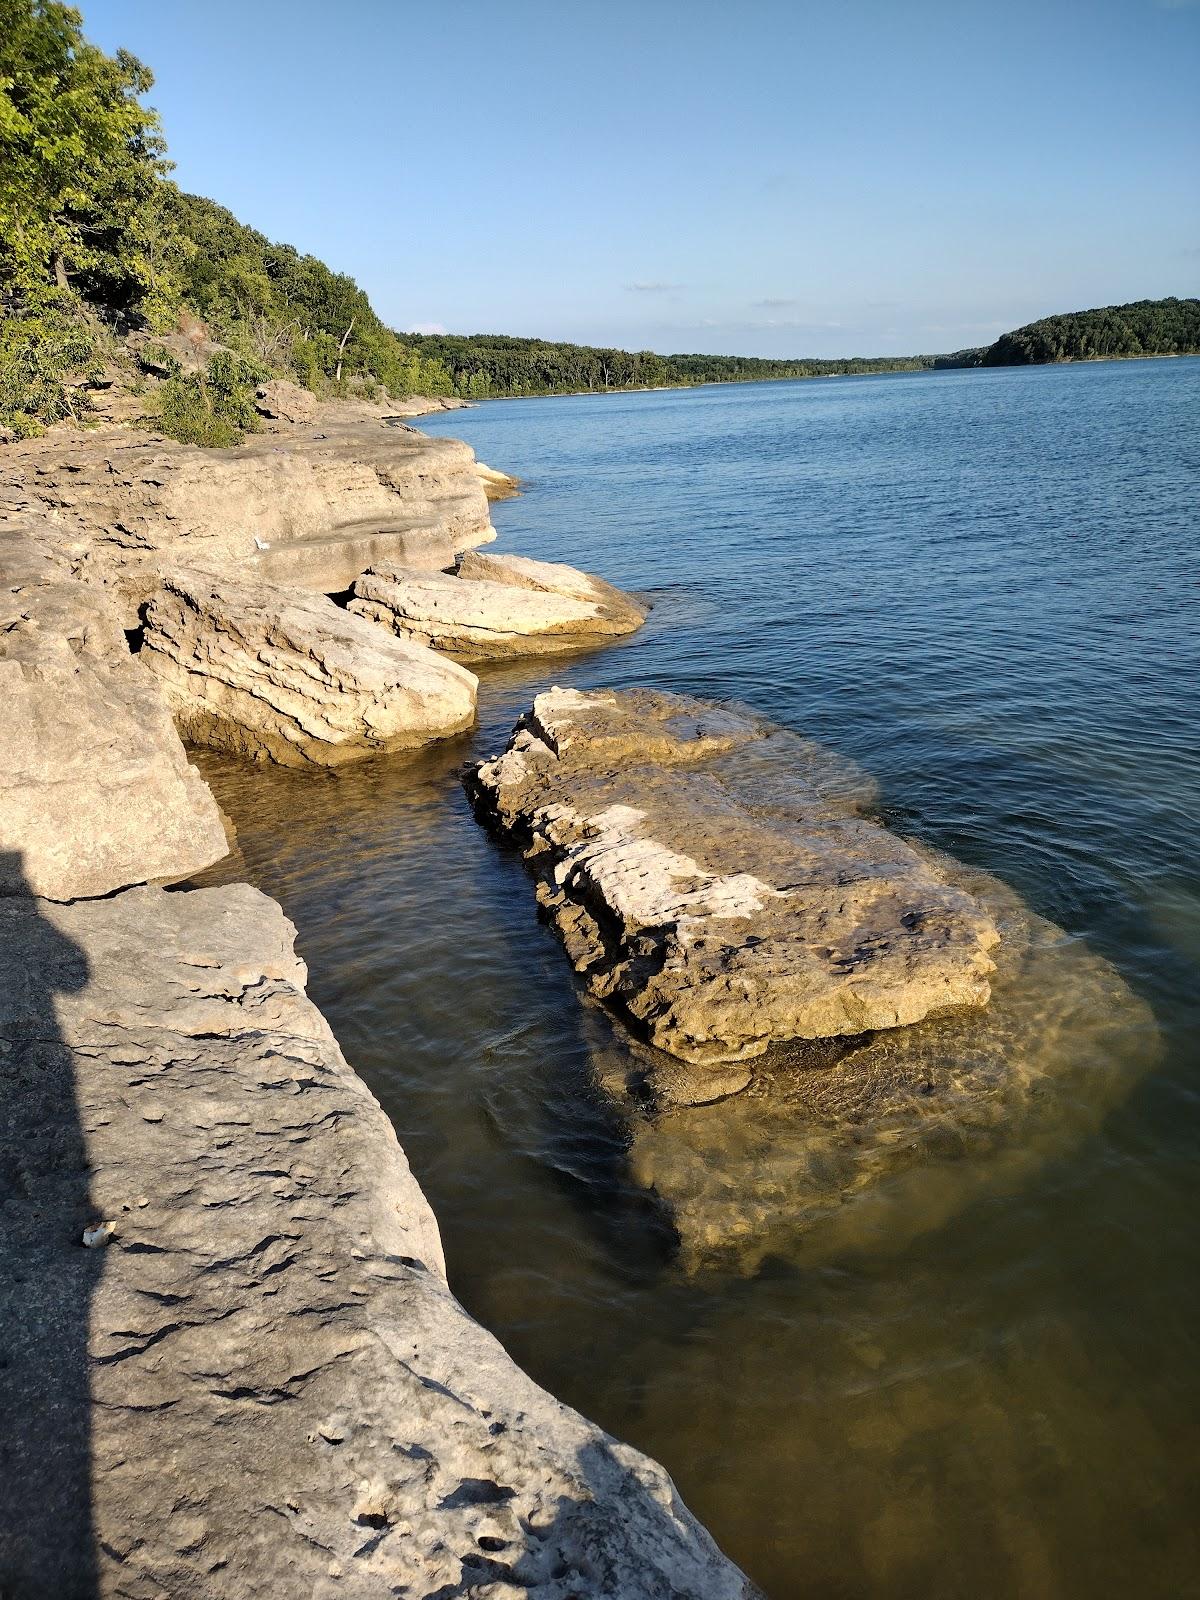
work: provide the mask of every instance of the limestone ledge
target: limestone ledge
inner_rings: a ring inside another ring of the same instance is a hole
[[[343,1059],[327,1025],[305,996],[291,926],[268,898],[242,884],[180,893],[142,887],[103,900],[58,906],[22,894],[0,899],[0,1299],[5,1327],[0,1389],[7,1426],[0,1444],[0,1585],[6,1594],[72,1596],[425,1596],[747,1597],[754,1591],[685,1509],[664,1470],[539,1390],[448,1291],[437,1226],[382,1110]]]
[[[343,590],[374,560],[401,560],[411,568],[444,569],[463,550],[494,539],[487,493],[470,447],[459,441],[427,436],[393,418],[329,409],[312,421],[250,436],[241,446],[204,450],[131,428],[111,427],[76,433],[58,432],[0,450],[0,528],[35,525],[77,573],[111,589],[121,605],[125,627],[136,626],[138,607],[154,593],[160,571],[183,566],[228,574],[235,569],[327,594]]]
[[[418,573],[401,566],[375,566],[361,574],[354,583],[347,609],[396,635],[444,653],[463,663],[571,651],[606,644],[641,627],[650,608],[599,578],[570,566],[511,555],[469,551],[460,558],[453,573]]]
[[[0,1592],[65,1600],[170,1597],[460,1595],[734,1600],[754,1591],[686,1510],[664,1470],[539,1390],[449,1293],[437,1227],[386,1118],[305,996],[291,928],[276,905],[247,885],[181,892],[133,885],[186,878],[227,851],[220,811],[186,756],[167,709],[203,658],[209,685],[254,701],[333,750],[340,729],[358,749],[363,727],[391,742],[395,662],[416,651],[327,602],[243,577],[162,581],[163,548],[114,524],[112,546],[145,557],[160,609],[144,619],[157,674],[129,653],[123,584],[105,584],[104,535],[38,514],[0,529],[0,736],[0,1411]],[[452,686],[472,705],[474,679],[462,668],[421,651]],[[251,658],[263,681],[234,682]]]

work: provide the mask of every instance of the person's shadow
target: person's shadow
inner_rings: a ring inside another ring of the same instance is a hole
[[[79,1116],[73,1058],[56,1019],[54,994],[81,991],[90,976],[83,951],[46,918],[44,904],[29,895],[19,852],[0,851],[0,1600],[89,1600],[97,1591],[92,1527],[88,1352],[89,1303],[104,1266],[104,1250],[83,1248],[82,1233],[91,1220],[85,1136]]]

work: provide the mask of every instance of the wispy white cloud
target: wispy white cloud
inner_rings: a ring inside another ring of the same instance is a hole
[[[418,322],[408,326],[405,331],[416,334],[443,335],[447,333],[447,328],[439,322]]]
[[[683,288],[682,284],[663,281],[653,280],[649,281],[635,281],[625,285],[626,290],[631,292],[657,294],[677,291]]]
[[[799,303],[795,298],[781,297],[768,297],[752,302],[756,308],[767,309],[785,309],[794,307]]]

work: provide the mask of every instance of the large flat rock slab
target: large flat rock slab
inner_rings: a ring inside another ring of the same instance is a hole
[[[638,629],[645,619],[647,608],[600,579],[570,567],[513,556],[484,556],[472,551],[460,559],[455,573],[416,573],[403,566],[376,565],[356,578],[348,609],[396,634],[471,662],[594,647]]]
[[[502,755],[473,769],[467,785],[481,817],[521,846],[538,880],[538,897],[590,989],[654,1046],[692,1064],[746,1062],[781,1041],[852,1036],[986,1004],[998,931],[988,911],[913,847],[798,776],[783,807],[769,812],[742,780],[740,758],[759,741],[783,735],[750,714],[650,691],[584,694],[558,688],[539,695]]]
[[[446,1285],[437,1228],[382,1110],[344,1061],[326,1024],[306,998],[290,927],[275,904],[246,885],[181,893],[144,889],[70,906],[0,898],[0,1373],[0,1589],[15,1600],[132,1597],[434,1596],[745,1597],[751,1588],[691,1518],[663,1470],[541,1391],[457,1304]]]
[[[199,448],[131,429],[111,428],[76,434],[61,432],[8,447],[0,458],[0,526],[36,523],[77,568],[117,593],[129,628],[137,623],[136,609],[153,593],[160,572],[181,566],[225,573],[239,568],[322,592],[343,591],[363,568],[364,549],[379,559],[404,559],[410,566],[447,567],[462,550],[494,538],[486,491],[469,446],[361,415],[340,420],[332,413],[314,426],[254,436],[232,449]]]
[[[411,747],[463,730],[474,720],[476,680],[465,668],[410,641],[391,637],[324,598],[253,579],[221,578],[182,572],[170,575],[147,605],[141,658],[163,688],[183,736],[191,742],[241,756],[293,765],[333,765],[388,750]]]
[[[33,538],[11,532],[0,541],[0,894],[35,894],[62,900],[107,894],[129,884],[183,879],[225,856],[228,838],[219,808],[198,772],[191,765],[153,678],[131,656],[110,598],[70,576],[59,559]]]

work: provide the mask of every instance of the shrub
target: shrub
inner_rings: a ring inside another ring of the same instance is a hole
[[[185,373],[179,370],[160,388],[157,414],[146,421],[180,442],[212,447],[226,447],[240,443],[246,432],[255,430],[258,418],[253,405],[253,387],[266,376],[264,369],[231,351],[218,351],[211,357],[204,373]]]
[[[0,320],[0,426],[22,439],[41,432],[44,424],[72,418],[79,422],[91,408],[87,393],[78,385],[101,375],[97,330],[84,318],[68,309],[50,306],[36,315]]]

